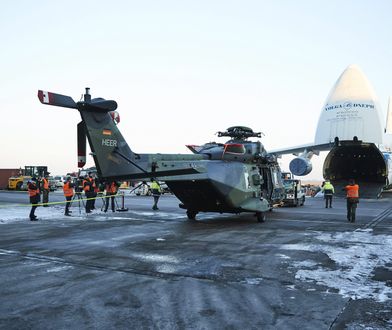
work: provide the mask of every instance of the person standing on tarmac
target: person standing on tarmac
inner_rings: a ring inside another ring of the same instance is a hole
[[[357,204],[359,203],[359,186],[360,185],[356,184],[354,179],[350,179],[349,181],[349,185],[348,185],[342,189],[346,191],[347,207],[347,217],[348,221],[354,223],[355,221]]]
[[[94,193],[91,180],[90,180],[89,176],[86,175],[84,180],[83,181],[83,192],[84,190],[87,201],[86,199],[85,207],[86,213],[91,213],[92,207],[92,202],[91,198],[93,197]]]
[[[96,198],[98,194],[99,190],[99,183],[97,178],[92,174],[94,173],[89,172],[89,179],[91,183],[92,191],[92,198],[95,198],[91,200],[91,208],[92,210],[95,209],[95,204]]]
[[[159,198],[160,198],[161,192],[161,188],[158,182],[153,178],[151,178],[151,189],[154,200],[154,203],[152,209],[155,210],[159,210],[158,206],[157,206]]]
[[[329,180],[326,180],[323,185],[322,187],[322,191],[324,194],[325,204],[325,208],[332,208],[332,199],[334,192],[334,187],[330,182]]]
[[[106,193],[106,199],[104,212],[107,212],[109,204],[109,197],[111,201],[111,206],[112,212],[115,212],[115,195],[117,194],[118,188],[118,183],[115,181],[110,181],[112,182],[108,182],[105,187]]]
[[[50,190],[49,183],[49,173],[45,173],[45,174],[41,181],[41,187],[43,198],[43,207],[47,207],[50,205],[46,204],[49,202],[49,194]]]
[[[73,188],[74,186],[72,182],[71,181],[71,177],[67,177],[63,187],[63,192],[66,199],[65,214],[67,216],[71,216],[69,208],[70,207],[72,198],[74,194],[74,190]]]
[[[28,191],[30,202],[32,205],[31,211],[30,212],[29,217],[31,221],[36,221],[38,220],[36,216],[35,215],[35,209],[39,206],[37,205],[40,201],[40,191],[35,177],[33,177],[28,183]]]

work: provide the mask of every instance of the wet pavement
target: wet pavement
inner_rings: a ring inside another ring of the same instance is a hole
[[[125,199],[129,212],[104,213],[99,210],[87,217],[74,205],[72,218],[62,216],[63,206],[52,206],[46,209],[38,208],[36,213],[42,219],[35,223],[20,215],[20,207],[3,205],[0,209],[0,221],[10,211],[18,215],[0,225],[0,328],[5,329],[87,329],[223,329],[392,329],[392,199],[374,200],[360,200],[356,224],[348,223],[345,216],[345,201],[337,198],[332,209],[324,209],[322,199],[308,198],[303,207],[280,208],[268,213],[266,223],[258,223],[252,214],[231,215],[199,214],[196,221],[189,221],[174,196],[163,196],[159,202],[160,212],[151,211],[152,199],[147,197],[133,197]],[[0,193],[0,199],[12,202],[6,193]]]

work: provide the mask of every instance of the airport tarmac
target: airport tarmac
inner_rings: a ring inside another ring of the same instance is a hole
[[[335,199],[332,209],[325,209],[321,198],[307,198],[304,207],[279,208],[267,214],[266,223],[258,223],[252,214],[199,214],[196,221],[188,221],[175,196],[163,196],[160,200],[158,213],[151,210],[152,198],[134,196],[125,199],[129,212],[104,213],[98,210],[88,217],[74,204],[72,217],[63,217],[63,206],[39,207],[36,213],[42,220],[35,222],[27,221],[28,207],[17,206],[21,201],[26,202],[28,196],[7,192],[0,192],[0,298],[0,329],[7,329],[109,329],[392,329],[392,199],[372,200],[361,200],[358,208],[356,224],[348,223],[345,216],[345,199]],[[62,200],[61,193],[53,193],[50,200]]]

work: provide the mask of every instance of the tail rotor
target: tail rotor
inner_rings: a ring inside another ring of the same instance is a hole
[[[38,97],[41,103],[44,104],[62,107],[78,109],[77,103],[69,96],[53,93],[45,91],[39,90],[38,93]]]
[[[86,88],[86,94],[84,94],[84,100],[76,103],[70,96],[49,92],[41,90],[38,91],[38,97],[41,103],[43,104],[62,107],[69,108],[77,109],[80,111],[84,111],[99,112],[104,113],[113,111],[117,109],[117,102],[113,100],[106,100],[102,98],[97,98],[91,99],[91,95],[89,93],[89,88]]]

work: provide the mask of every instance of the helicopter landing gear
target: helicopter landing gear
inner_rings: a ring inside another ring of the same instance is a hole
[[[198,212],[193,210],[189,210],[189,208],[186,212],[187,216],[189,220],[195,220],[196,216]]]
[[[266,218],[265,213],[263,212],[256,212],[257,221],[260,222],[265,222]]]

